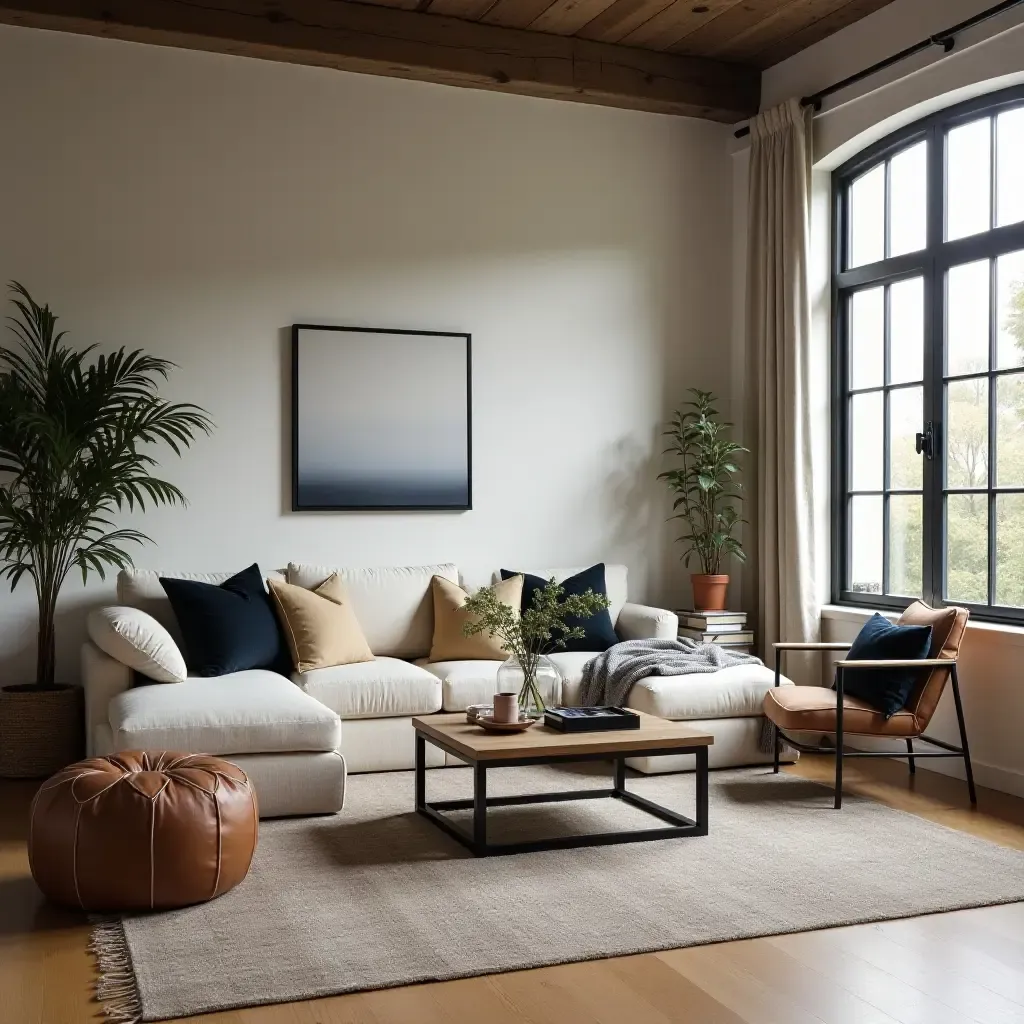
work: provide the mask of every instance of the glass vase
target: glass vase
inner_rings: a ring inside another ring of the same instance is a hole
[[[499,667],[497,674],[497,693],[517,693],[521,718],[542,719],[547,706],[557,704],[560,699],[562,678],[555,664],[546,656],[537,653],[524,663],[514,654]]]

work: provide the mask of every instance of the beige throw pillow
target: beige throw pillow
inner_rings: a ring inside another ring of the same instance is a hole
[[[506,660],[510,653],[502,649],[500,640],[491,633],[481,633],[467,637],[462,629],[469,617],[462,607],[469,595],[460,586],[436,574],[432,579],[434,618],[433,643],[429,657],[430,662],[469,660]],[[518,575],[494,585],[499,600],[513,608],[518,616],[522,597],[523,575]]]
[[[336,573],[312,590],[270,579],[268,585],[287,639],[296,670],[302,673],[326,667],[372,661],[374,657],[356,617],[343,583]]]

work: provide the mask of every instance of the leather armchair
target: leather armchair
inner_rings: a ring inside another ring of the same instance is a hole
[[[843,651],[852,645],[845,643],[776,643],[776,687],[766,693],[763,703],[764,714],[775,726],[774,771],[779,771],[780,748],[783,741],[801,752],[835,754],[835,808],[841,808],[843,760],[847,757],[876,757],[907,758],[911,774],[915,772],[917,757],[959,757],[963,759],[971,804],[977,803],[957,673],[957,659],[970,612],[958,607],[934,609],[914,601],[897,620],[900,625],[931,625],[932,640],[928,658],[916,660],[837,661],[835,689],[813,686],[780,687],[781,663],[785,651]],[[885,672],[896,668],[913,670],[921,675],[905,706],[889,718],[876,708],[844,693],[844,673],[851,669]],[[960,747],[924,735],[948,680],[952,687],[961,741]],[[904,740],[907,751],[844,750],[844,737],[857,735]],[[813,746],[792,739],[793,731],[835,735],[834,747],[822,745]],[[915,750],[913,741],[917,739],[939,749]]]

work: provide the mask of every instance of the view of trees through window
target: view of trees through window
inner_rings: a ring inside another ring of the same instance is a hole
[[[917,597],[1005,609],[1024,609],[1024,93],[1000,102],[987,111],[975,102],[970,117],[953,110],[903,132],[906,142],[880,146],[880,155],[836,172],[836,185],[842,210],[837,273],[842,389],[847,398],[840,417],[840,443],[845,450],[840,535],[844,547],[839,595],[877,595],[880,602]],[[930,159],[934,147],[941,148],[942,161]]]

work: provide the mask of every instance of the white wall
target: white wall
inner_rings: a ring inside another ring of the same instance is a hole
[[[716,124],[52,33],[0,27],[0,105],[5,155],[0,162],[0,280],[17,279],[56,310],[76,341],[142,346],[181,365],[164,393],[208,408],[218,428],[180,462],[165,460],[165,472],[189,495],[190,508],[157,511],[139,522],[157,544],[138,553],[137,564],[180,569],[230,569],[309,558],[363,565],[453,560],[476,580],[499,565],[627,561],[633,598],[677,603],[688,593],[665,520],[668,498],[653,478],[660,465],[659,426],[686,386],[728,389],[730,206],[726,129]],[[462,514],[296,514],[289,511],[287,328],[296,321],[473,332],[474,352],[474,511]],[[33,596],[26,582],[14,594],[0,593],[0,679],[22,680],[33,670]],[[61,606],[59,674],[75,679],[84,608],[111,594],[111,584],[68,587]]]
[[[828,349],[829,313],[828,273],[830,171],[865,146],[936,109],[1024,80],[1024,8],[993,18],[957,38],[956,50],[945,56],[939,47],[832,97],[815,119],[814,142],[815,172],[812,223],[815,263],[812,269],[813,328],[817,343]],[[1024,720],[1024,673],[1021,668],[1024,630],[976,623],[969,626],[962,653],[961,683],[976,775],[980,783],[1024,795],[1024,749],[1019,740]],[[992,0],[896,0],[874,14],[766,71],[762,80],[762,107],[768,108],[792,96],[809,95],[900,50],[992,6]],[[822,640],[851,640],[870,613],[827,606],[823,613]],[[746,215],[747,144],[733,144],[734,218],[742,223]],[[940,739],[959,742],[952,700],[946,692],[930,730]],[[919,761],[920,767],[963,776],[958,761]],[[734,275],[735,309],[743,305],[743,279]],[[734,232],[734,246],[745,247],[745,236]],[[737,392],[746,392],[746,379],[734,381]]]

